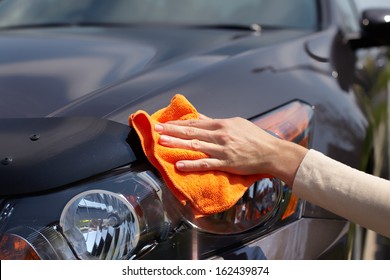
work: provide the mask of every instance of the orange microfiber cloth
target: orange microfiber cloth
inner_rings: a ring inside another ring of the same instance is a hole
[[[175,163],[179,160],[186,159],[198,159],[208,157],[204,153],[176,148],[171,148],[163,146],[158,143],[159,134],[153,130],[156,123],[163,123],[174,120],[198,119],[198,112],[183,95],[177,94],[172,99],[170,105],[165,108],[161,109],[150,116],[144,111],[140,110],[129,116],[129,125],[135,129],[140,139],[144,152],[149,160],[158,170],[161,174],[167,185],[174,195],[185,205],[188,200],[191,204],[195,215],[205,215],[218,213],[226,210],[233,206],[242,196],[247,189],[256,181],[267,176],[261,175],[252,175],[242,176],[218,171],[196,172],[191,173],[178,171],[175,167]]]

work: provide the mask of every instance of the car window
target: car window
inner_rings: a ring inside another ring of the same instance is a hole
[[[390,1],[388,0],[369,0],[371,1],[363,0],[355,0],[356,5],[359,11],[370,8],[390,8]]]
[[[170,24],[213,25],[250,25],[255,23],[266,26],[284,27],[304,29],[313,29],[317,27],[317,0],[238,0],[116,0],[33,0],[5,0],[0,3],[0,27],[6,27],[11,26],[65,23],[115,23],[128,24],[137,23]]]

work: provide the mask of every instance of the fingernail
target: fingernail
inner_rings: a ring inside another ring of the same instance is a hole
[[[160,124],[156,124],[154,128],[156,132],[162,132],[163,130],[163,126]]]
[[[184,163],[180,162],[177,162],[176,165],[177,168],[180,169],[184,168]]]
[[[160,142],[166,143],[169,142],[170,138],[169,136],[164,135],[160,135],[160,139],[159,137]]]

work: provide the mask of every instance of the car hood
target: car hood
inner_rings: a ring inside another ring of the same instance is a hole
[[[140,98],[152,90],[163,89],[179,80],[190,79],[193,74],[205,69],[209,69],[222,62],[259,48],[300,37],[308,32],[303,31],[281,30],[259,33],[251,31],[196,28],[163,28],[149,27],[113,28],[91,27],[65,27],[61,28],[41,28],[0,31],[0,100],[0,118],[23,117],[68,116],[85,114],[101,117],[108,115],[122,106]],[[138,84],[125,94],[114,94],[111,100],[100,98],[108,95],[111,89],[132,82]],[[76,111],[72,108],[82,108]]]

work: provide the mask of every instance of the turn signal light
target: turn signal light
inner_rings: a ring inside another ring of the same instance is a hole
[[[40,260],[39,256],[27,241],[16,235],[12,234],[4,234],[1,239],[0,244],[0,259],[3,260]]]
[[[312,122],[314,113],[313,112],[313,108],[307,104],[297,101],[295,101],[280,108],[251,121],[263,129],[271,132],[282,139],[294,142],[303,146],[309,149]],[[284,219],[295,213],[297,208],[299,199],[292,193],[289,202],[281,219]]]

